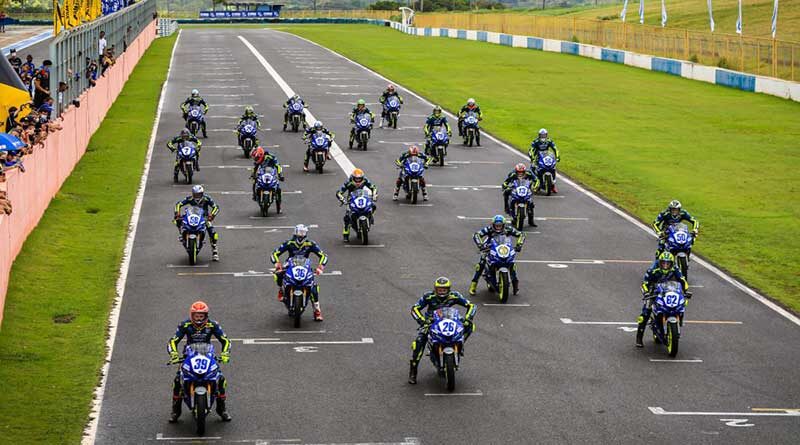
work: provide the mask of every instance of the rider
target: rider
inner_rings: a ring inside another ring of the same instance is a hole
[[[188,116],[189,106],[199,106],[203,107],[203,115],[207,114],[208,110],[208,106],[204,99],[199,95],[199,91],[197,89],[193,89],[190,96],[181,104],[181,108],[183,115],[183,119],[186,120]],[[204,118],[201,123],[201,127],[204,138],[207,138],[206,123]]]
[[[503,192],[505,213],[510,214],[510,209],[509,198],[512,192],[512,185],[517,180],[527,180],[531,181],[531,185],[532,191],[538,189],[539,181],[537,177],[528,169],[524,163],[519,163],[515,165],[514,170],[508,174],[502,185]],[[535,223],[532,227],[538,227]]]
[[[425,153],[427,154],[431,154],[430,149],[430,134],[434,126],[442,126],[446,129],[448,136],[452,136],[452,132],[446,117],[442,112],[442,108],[437,104],[433,109],[432,113],[426,120],[424,127],[424,133],[426,138]]]
[[[284,181],[285,179],[282,173],[282,166],[275,155],[274,155],[267,150],[260,146],[251,152],[251,157],[254,162],[254,167],[251,175],[253,196],[252,197],[254,201],[258,200],[256,193],[256,176],[260,168],[274,168],[280,181]],[[281,214],[281,204],[282,192],[280,186],[279,182],[276,191],[276,212]]]
[[[186,336],[186,346],[195,343],[210,343],[212,336],[218,340],[222,347],[220,358],[221,364],[227,364],[230,359],[230,351],[231,343],[223,331],[221,326],[216,320],[210,320],[208,316],[209,308],[207,304],[202,301],[197,301],[190,306],[190,318],[182,322],[178,325],[175,335],[168,341],[168,349],[171,364],[180,363],[182,359],[177,347],[179,342]],[[183,396],[182,391],[181,373],[179,370],[173,382],[172,412],[168,422],[173,423],[177,422],[181,414]],[[233,420],[226,410],[226,389],[227,383],[225,378],[220,371],[217,388],[216,410],[224,422]]]
[[[412,316],[419,325],[418,335],[412,343],[412,357],[410,361],[408,384],[416,384],[417,370],[428,340],[428,335],[433,313],[440,308],[458,305],[466,308],[464,323],[464,342],[475,329],[473,320],[476,310],[475,305],[465,298],[459,292],[451,290],[451,281],[446,277],[440,277],[435,280],[433,292],[426,292],[411,309]],[[421,312],[427,308],[426,313]]]
[[[483,119],[482,118],[482,113],[479,106],[476,103],[474,98],[469,98],[464,106],[460,110],[458,117],[458,122],[459,136],[464,136],[463,124],[463,120],[468,112],[472,112],[476,114],[479,120]]]
[[[283,130],[286,130],[289,120],[290,114],[289,107],[292,103],[297,102],[301,103],[305,108],[305,104],[302,98],[299,95],[295,94],[287,100],[283,105],[286,110],[284,114],[284,119]],[[305,118],[302,119],[304,129],[306,126],[305,122]]]
[[[285,271],[279,259],[280,255],[286,252],[289,258],[299,255],[303,256],[307,259],[313,252],[319,259],[319,264],[315,271],[316,275],[321,275],[328,260],[327,256],[316,242],[307,238],[308,228],[304,224],[299,224],[295,226],[292,238],[284,242],[272,251],[270,258],[271,263],[275,266],[274,280],[278,287],[278,301],[283,301],[284,296],[282,287]],[[314,312],[313,316],[315,321],[323,322],[319,301],[319,285],[315,283],[311,290],[311,299],[314,308]]]
[[[685,210],[683,210],[680,201],[676,200],[672,200],[664,211],[658,214],[652,225],[659,238],[658,247],[656,254],[656,259],[665,250],[666,244],[666,230],[670,225],[679,223],[686,220],[692,224],[692,233],[695,237],[698,235],[699,221],[694,218]]]
[[[394,84],[389,84],[386,89],[379,98],[379,102],[384,106],[381,113],[381,118],[379,127],[383,127],[384,120],[387,116],[386,107],[385,109],[386,101],[392,96],[396,97],[400,104],[403,104],[404,102],[403,98],[397,93]]]
[[[316,121],[313,126],[305,130],[303,137],[303,141],[307,141],[317,132],[321,132],[328,136],[331,142],[335,139],[335,133],[326,128],[321,121]],[[309,161],[311,154],[311,149],[310,144],[307,148],[304,160],[304,164],[303,171],[308,173],[308,167]],[[330,160],[330,154],[326,152],[326,158]]]
[[[363,170],[356,167],[348,179],[340,188],[336,193],[336,195],[341,204],[345,204],[345,192],[349,194],[358,189],[365,187],[371,190],[372,194],[373,208],[370,214],[370,224],[374,223],[373,215],[377,208],[375,203],[378,197],[377,188],[370,180],[365,177]],[[344,216],[343,241],[349,242],[349,233],[351,222],[349,207]]]
[[[261,130],[261,124],[259,119],[252,106],[246,106],[245,109],[244,114],[241,116],[237,125],[237,130],[241,128],[247,121],[254,121],[257,129]],[[239,133],[239,145],[242,146],[243,144],[242,137],[241,133]],[[259,145],[259,141],[257,137],[254,144]]]
[[[688,290],[689,284],[675,263],[674,256],[669,252],[663,252],[658,258],[658,264],[650,267],[645,273],[641,287],[642,294],[646,297],[650,296],[653,290],[652,287],[659,283],[667,281],[676,281],[681,283],[685,297],[690,299],[692,295]],[[642,308],[642,312],[637,321],[638,323],[636,339],[636,347],[643,347],[643,337],[647,322],[651,313],[652,299],[646,299]]]
[[[560,162],[560,155],[557,147],[553,141],[548,136],[548,132],[545,128],[541,128],[538,133],[538,137],[533,140],[531,144],[531,148],[529,150],[529,154],[530,162],[535,165],[539,152],[545,152],[549,150],[553,151],[556,157],[556,161]],[[558,193],[554,182],[552,192],[554,193]],[[555,182],[555,175],[554,173],[553,181]]]
[[[396,187],[392,197],[394,201],[398,200],[400,189],[403,183],[403,162],[410,157],[415,156],[424,161],[425,167],[428,166],[432,159],[425,154],[420,152],[418,147],[415,145],[411,145],[407,152],[403,152],[395,162],[396,166],[400,168],[400,173],[396,183]],[[426,184],[424,177],[420,177],[420,184],[422,191],[424,201],[428,201],[428,197]]]
[[[375,118],[374,113],[372,113],[366,105],[365,99],[359,99],[349,115],[351,124],[354,124],[356,116],[366,113],[370,116],[371,122],[373,125]],[[355,138],[355,127],[351,127],[350,139],[352,142]]]
[[[479,279],[484,270],[486,263],[487,244],[494,236],[503,235],[512,236],[517,238],[515,246],[515,251],[520,252],[525,241],[525,234],[506,222],[505,218],[501,215],[495,215],[492,219],[492,224],[488,225],[477,232],[473,235],[473,240],[476,245],[481,251],[481,255],[479,261],[475,267],[475,272],[472,279],[469,290],[469,295],[475,295]],[[516,272],[516,266],[511,271],[512,286],[514,295],[518,294],[519,284]]]
[[[212,224],[213,220],[219,212],[219,207],[212,198],[204,193],[204,189],[202,185],[193,185],[191,195],[176,203],[174,211],[174,220],[180,234],[181,228],[182,230],[180,212],[183,206],[201,207],[207,216],[206,223],[206,228],[209,235],[212,248],[212,261],[219,261],[219,254],[217,245],[219,237]],[[184,239],[179,235],[181,243]]]
[[[188,129],[185,128],[181,130],[179,135],[170,140],[167,144],[167,148],[174,153],[180,144],[186,142],[191,142],[195,144],[196,154],[193,164],[196,171],[200,171],[199,166],[199,157],[202,144],[200,140],[192,134]],[[179,167],[179,163],[176,158],[174,169],[174,177],[177,178]]]

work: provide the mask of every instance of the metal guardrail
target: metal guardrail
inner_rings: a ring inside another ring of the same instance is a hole
[[[63,111],[65,104],[69,104],[90,86],[86,73],[86,58],[98,61],[98,77],[102,69],[98,44],[100,31],[104,31],[108,49],[114,47],[116,57],[121,54],[129,42],[133,41],[153,19],[156,13],[156,0],[144,0],[136,4],[78,27],[63,31],[49,44],[50,58],[53,64],[50,73],[50,91],[59,112]],[[68,89],[61,94],[57,93],[60,81],[67,83]]]
[[[178,27],[178,23],[174,19],[160,18],[158,20],[158,37],[164,37],[168,36],[172,34],[176,31]]]

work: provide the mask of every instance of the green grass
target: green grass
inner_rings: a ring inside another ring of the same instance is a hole
[[[87,152],[51,203],[38,226],[28,238],[12,269],[0,339],[0,380],[5,388],[0,407],[0,442],[22,444],[78,443],[88,419],[92,397],[106,353],[105,344],[108,316],[115,293],[115,286],[132,209],[141,175],[162,82],[165,78],[175,37],[156,40],[141,60],[99,129],[91,139]]]
[[[414,37],[376,26],[296,26],[286,28],[354,59],[451,110],[457,110],[469,96],[476,97],[485,113],[485,129],[525,151],[536,129],[547,126],[562,152],[560,169],[648,223],[672,199],[678,198],[702,223],[696,251],[796,311],[800,311],[800,174],[800,118],[800,104],[766,95],[755,94],[620,65],[566,55],[450,39]],[[642,259],[650,256],[652,252],[641,252]],[[444,64],[439,57],[448,55]]]

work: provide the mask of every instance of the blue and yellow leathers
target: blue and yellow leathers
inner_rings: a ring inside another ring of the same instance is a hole
[[[688,291],[689,286],[688,282],[674,262],[672,267],[668,269],[662,269],[658,263],[650,268],[646,271],[642,282],[641,289],[643,296],[649,296],[653,290],[653,287],[659,283],[667,281],[675,281],[681,283],[684,294],[688,297],[692,296]],[[652,299],[646,299],[643,304],[641,314],[637,320],[638,325],[637,332],[637,343],[638,348],[642,346],[642,337],[646,328],[646,324],[651,314]],[[672,256],[668,252],[662,255],[667,255]]]
[[[441,126],[445,128],[449,137],[452,135],[451,128],[445,115],[441,112],[437,114],[432,114],[427,117],[424,127],[424,132],[426,140],[425,143],[425,153],[430,155],[430,134],[433,128],[437,126]]]
[[[475,329],[473,320],[476,310],[476,306],[456,291],[451,291],[446,295],[441,297],[434,292],[428,292],[423,295],[411,309],[411,315],[419,325],[418,335],[412,343],[412,357],[410,362],[413,367],[416,368],[424,352],[428,339],[428,335],[433,312],[440,308],[458,305],[467,309],[464,318],[464,342]]]
[[[345,193],[349,194],[360,188],[365,187],[371,190],[373,197],[373,207],[371,216],[373,216],[377,208],[375,202],[377,199],[377,187],[365,176],[360,185],[357,184],[353,181],[351,176],[340,188],[336,193],[338,200],[345,205],[347,204]],[[348,237],[351,224],[351,216],[349,206],[348,206],[343,219],[344,226],[343,231],[343,236]],[[370,221],[371,225],[374,221]]]
[[[204,324],[198,327],[189,318],[178,325],[175,335],[168,342],[168,353],[172,356],[178,353],[177,347],[179,342],[186,336],[186,345],[197,343],[210,343],[214,336],[220,343],[222,347],[221,354],[226,356],[230,354],[231,343],[225,334],[220,324],[214,320],[206,320]],[[180,374],[179,370],[173,385],[173,401],[180,401],[182,388]],[[218,397],[224,401],[226,397],[226,380],[221,371],[219,372],[218,392]]]
[[[258,130],[262,129],[260,119],[259,121],[258,116],[254,111],[251,115],[246,112],[239,118],[239,121],[236,126],[237,130],[238,145],[241,146],[243,145],[243,141],[241,133],[239,131],[246,121],[253,121],[255,124]],[[260,145],[260,141],[256,136],[255,141],[255,145],[258,146]]]
[[[480,107],[476,104],[472,106],[465,104],[460,110],[458,116],[458,124],[459,136],[463,136],[464,132],[463,131],[463,120],[467,113],[471,112],[476,114],[480,120],[482,117],[482,113]]]
[[[670,209],[668,208],[659,213],[652,224],[652,226],[659,238],[658,247],[656,254],[656,258],[664,251],[666,244],[666,229],[671,225],[686,221],[692,224],[692,230],[694,234],[697,234],[700,225],[698,220],[692,216],[686,211],[681,208],[677,216],[673,216]]]
[[[219,207],[213,199],[208,194],[203,194],[202,198],[198,200],[191,195],[176,203],[174,211],[175,223],[179,231],[182,229],[181,224],[180,211],[185,206],[199,207],[203,209],[206,216],[206,228],[209,235],[212,248],[216,249],[217,242],[219,237],[213,226],[212,221],[220,211]]]
[[[252,199],[255,201],[259,200],[256,194],[256,176],[260,168],[265,167],[274,168],[279,178],[278,186],[275,194],[276,212],[281,214],[282,196],[282,190],[279,183],[282,182],[286,179],[283,175],[283,168],[278,159],[277,156],[264,149],[264,159],[259,163],[254,162],[253,170],[251,176]]]
[[[328,257],[320,247],[318,243],[305,237],[301,240],[297,236],[293,236],[292,238],[284,242],[272,251],[270,256],[270,260],[273,265],[279,261],[279,256],[284,253],[288,253],[288,258],[300,255],[307,258],[312,254],[316,255],[319,259],[319,265],[324,266],[328,263]],[[282,286],[285,270],[274,272],[274,280],[279,289],[283,287]],[[319,285],[315,282],[314,286],[311,290],[311,299],[312,303],[318,303],[319,299]]]
[[[202,97],[198,96],[190,96],[182,103],[180,107],[183,114],[183,119],[186,120],[188,115],[190,105],[191,106],[201,106],[203,109],[203,114],[206,115],[209,108],[206,102]],[[206,121],[204,118],[201,123],[201,127],[204,137],[208,136],[207,135],[206,125]]]
[[[496,231],[493,224],[488,225],[477,232],[473,235],[473,241],[481,251],[481,255],[479,261],[475,267],[475,272],[473,276],[471,286],[476,286],[486,265],[486,254],[484,251],[484,247],[494,236],[502,234],[509,236],[516,237],[516,243],[514,248],[519,252],[524,244],[525,240],[525,234],[515,228],[507,222],[500,231]],[[515,265],[511,270],[512,286],[517,290],[518,280]]]
[[[538,137],[533,140],[529,149],[529,153],[530,162],[535,165],[536,160],[539,152],[552,150],[554,152],[557,161],[560,161],[560,155],[557,147],[553,140],[549,138],[545,138],[543,139]]]
[[[508,174],[502,186],[504,201],[504,208],[506,213],[510,213],[509,198],[512,191],[511,185],[518,179],[526,179],[531,181],[531,190],[533,191],[538,190],[540,181],[536,175],[530,170],[527,168],[521,178],[519,177],[517,172],[514,170]]]
[[[202,146],[202,142],[196,137],[192,135],[185,139],[184,139],[182,135],[178,135],[170,140],[167,144],[167,148],[173,153],[180,147],[182,143],[187,142],[192,142],[195,146],[196,151],[197,155],[194,164],[195,170],[199,170],[199,158]],[[176,179],[179,171],[179,161],[176,156],[174,167],[174,171],[173,173]]]

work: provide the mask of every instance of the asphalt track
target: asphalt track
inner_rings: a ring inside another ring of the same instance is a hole
[[[302,39],[276,31],[253,29],[184,29],[178,42],[136,238],[97,435],[97,443],[185,443],[194,438],[193,424],[185,409],[180,424],[167,424],[173,368],[164,367],[166,342],[194,299],[203,298],[234,341],[231,363],[223,368],[229,383],[231,423],[223,423],[213,414],[207,433],[209,443],[458,443],[481,444],[572,443],[796,443],[800,428],[800,328],[697,264],[691,270],[695,296],[689,306],[678,359],[672,360],[649,340],[644,349],[633,348],[632,323],[640,310],[639,283],[656,244],[647,234],[562,181],[558,197],[537,199],[538,229],[531,228],[518,268],[523,290],[505,306],[497,306],[482,282],[477,297],[477,330],[468,343],[455,394],[447,395],[427,359],[421,363],[419,385],[407,385],[407,364],[416,327],[408,309],[439,274],[451,276],[457,289],[465,293],[477,254],[469,238],[502,207],[497,185],[520,158],[487,138],[480,149],[451,145],[447,168],[432,167],[426,174],[432,195],[428,205],[408,206],[390,200],[396,173],[392,162],[411,142],[422,142],[421,124],[431,107],[407,93],[398,130],[375,129],[368,152],[343,150],[351,162],[364,169],[381,191],[370,249],[344,245],[341,240],[341,210],[333,194],[346,175],[333,161],[323,175],[301,173],[304,146],[297,135],[280,131],[284,92],[238,36],[247,40],[295,91],[307,99],[315,116],[333,129],[344,146],[349,129],[346,113],[360,96],[373,104],[387,83],[368,71]],[[182,127],[178,105],[196,86],[210,103],[209,130],[197,179],[223,208],[217,219],[222,262],[210,263],[210,249],[202,251],[202,265],[190,268],[170,220],[175,201],[189,194],[189,186],[171,183],[172,157],[163,144]],[[290,227],[298,223],[315,225],[310,234],[331,256],[325,275],[319,278],[325,322],[313,323],[308,316],[300,332],[293,332],[268,271],[267,253],[291,234]],[[248,195],[248,162],[236,148],[232,129],[245,104],[254,105],[267,129],[260,137],[287,164],[283,216],[262,218]]]

